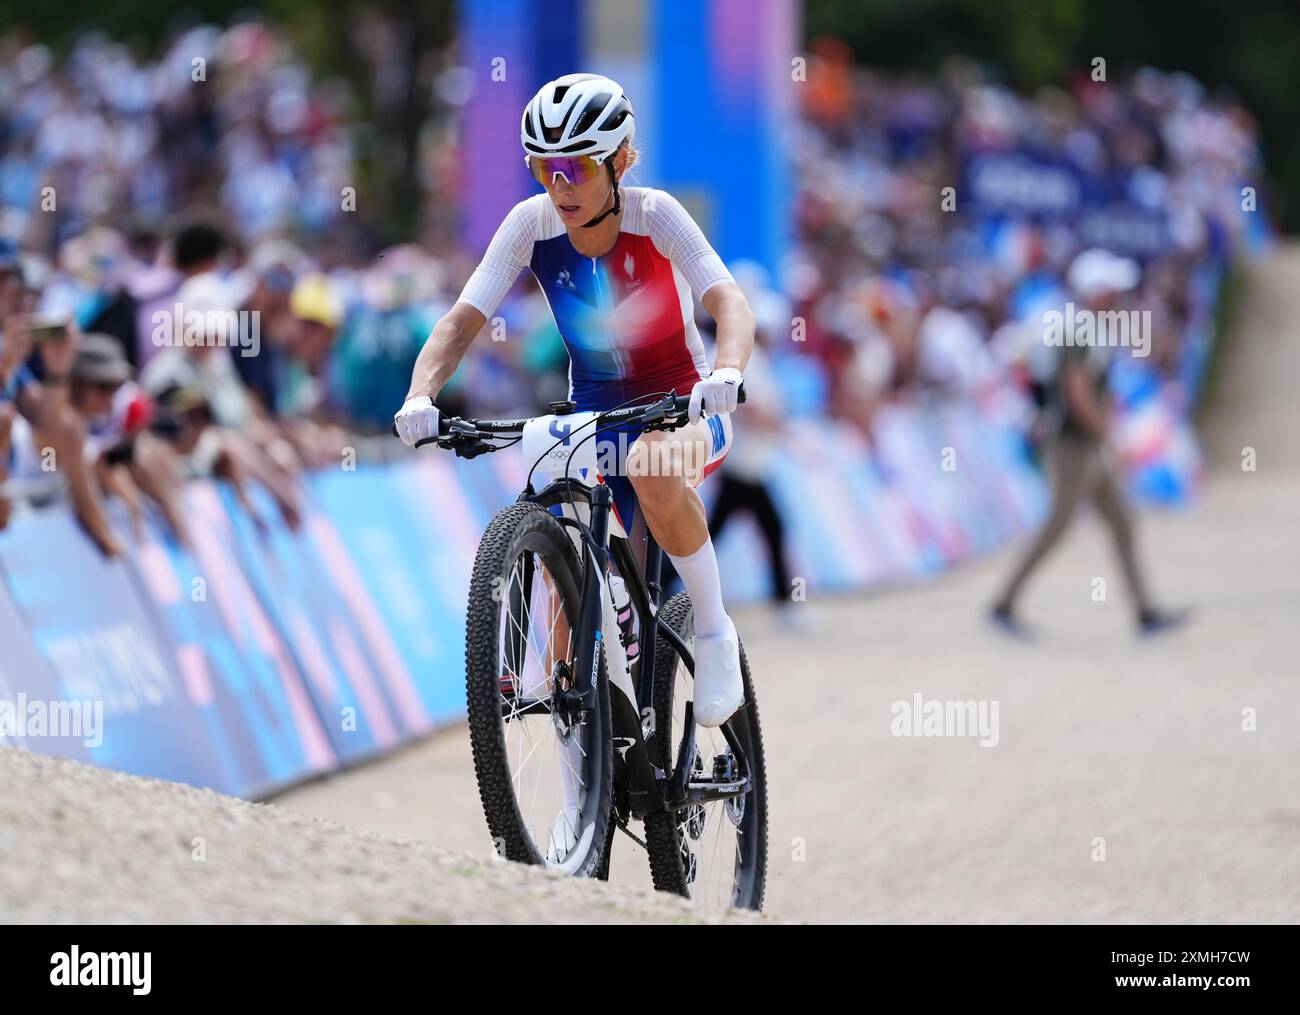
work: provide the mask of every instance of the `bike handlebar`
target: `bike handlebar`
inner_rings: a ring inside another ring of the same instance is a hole
[[[466,419],[439,415],[439,435],[416,442],[415,448],[436,444],[456,451],[469,450],[463,457],[471,457],[506,446],[489,444],[483,439],[522,435],[523,427],[535,417],[501,420]],[[636,421],[645,422],[655,429],[675,429],[686,424],[690,401],[690,395],[679,396],[672,392],[653,403],[618,408],[598,414],[595,429],[611,424]],[[743,382],[738,391],[738,404],[746,402],[746,392]],[[392,436],[398,436],[395,424],[391,429]]]

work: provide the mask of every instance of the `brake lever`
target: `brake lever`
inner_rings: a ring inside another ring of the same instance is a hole
[[[502,446],[480,439],[466,442],[461,442],[445,445],[451,448],[458,457],[469,459],[475,458],[482,454],[489,453],[497,450]]]
[[[645,409],[642,413],[640,422],[645,430],[658,430],[671,429],[668,419],[669,415],[676,413],[675,400],[675,394],[669,394],[653,405]]]
[[[657,418],[656,421],[644,425],[642,429],[646,431],[656,431],[671,432],[681,428],[688,424],[688,420],[680,416],[674,416],[669,419],[666,415]]]

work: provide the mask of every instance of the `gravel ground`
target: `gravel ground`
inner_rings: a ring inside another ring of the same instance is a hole
[[[14,923],[693,923],[698,919],[683,900],[625,887],[567,881],[521,865],[475,858],[310,817],[274,805],[255,804],[177,784],[136,777],[6,747],[0,753],[0,851],[0,921]],[[765,921],[763,917],[735,913],[726,922]],[[22,785],[33,788],[28,794],[11,792]]]

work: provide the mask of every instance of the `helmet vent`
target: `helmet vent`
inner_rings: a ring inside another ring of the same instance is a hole
[[[626,104],[620,103],[600,124],[598,128],[601,131],[614,129],[621,125],[628,115]]]
[[[606,93],[599,93],[590,99],[580,115],[573,129],[572,134],[581,134],[592,128],[597,118],[614,97]]]

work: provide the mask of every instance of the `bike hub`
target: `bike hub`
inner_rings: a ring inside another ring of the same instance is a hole
[[[567,661],[561,660],[555,664],[551,681],[551,708],[552,716],[558,735],[566,742],[571,738],[581,719],[583,710],[583,703],[581,695],[575,688],[571,669]]]

